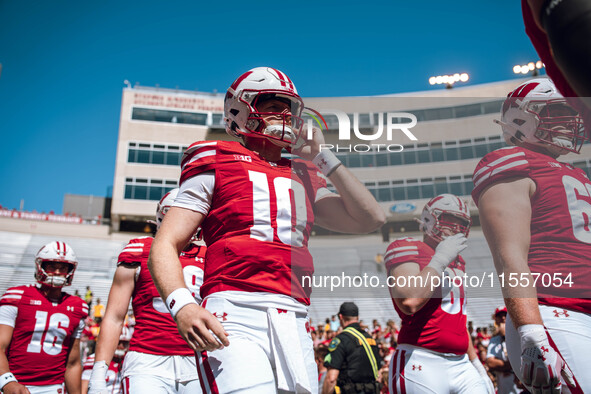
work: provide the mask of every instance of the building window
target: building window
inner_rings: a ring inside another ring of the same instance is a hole
[[[159,201],[163,195],[177,186],[177,181],[173,180],[163,180],[139,178],[126,178],[125,185],[124,199],[129,200],[142,200]]]
[[[166,165],[179,166],[182,158],[182,152],[187,149],[187,147],[183,147],[171,145],[153,144],[149,144],[130,142],[129,144],[128,159],[128,163],[136,163],[149,164]]]
[[[134,107],[132,110],[132,120],[138,120],[158,122],[173,123],[200,125],[207,125],[207,113],[200,113],[186,112],[163,110],[147,108],[142,108]]]

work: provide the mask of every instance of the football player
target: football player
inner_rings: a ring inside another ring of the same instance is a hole
[[[480,161],[473,175],[474,188],[472,195],[479,208],[482,227],[492,253],[508,311],[506,326],[506,344],[510,362],[519,378],[531,392],[558,393],[565,382],[572,392],[591,391],[591,377],[586,370],[591,349],[591,266],[589,258],[591,254],[591,183],[583,170],[557,160],[559,156],[572,152],[578,153],[584,140],[584,130],[580,115],[567,103],[550,79],[540,78],[524,83],[508,95],[502,107],[500,124],[506,141],[512,146],[491,152]]]
[[[3,393],[61,393],[64,389],[64,383],[69,393],[80,393],[81,383],[80,336],[84,327],[84,321],[88,314],[88,305],[80,298],[62,291],[62,287],[71,285],[77,265],[77,258],[71,247],[64,242],[54,241],[43,246],[35,255],[35,277],[37,284],[9,288],[0,299],[0,385]]]
[[[124,326],[121,333],[118,344],[108,368],[106,376],[106,386],[108,394],[118,394],[122,393],[121,374],[122,365],[125,355],[128,350],[131,337],[132,331],[129,327]],[[82,383],[82,394],[86,394],[88,391],[88,387],[95,361],[95,354],[93,353],[83,362]]]
[[[194,352],[179,334],[175,324],[157,291],[147,267],[149,251],[153,241],[153,237],[142,237],[131,240],[120,253],[109,296],[108,303],[97,342],[95,361],[89,383],[89,394],[102,394],[107,392],[106,376],[118,342],[131,299],[135,320],[134,331],[130,342],[130,346],[122,367],[123,388],[125,393],[201,393]],[[200,302],[199,289],[203,275],[203,267],[206,247],[189,241],[182,251],[179,268],[192,297]],[[167,212],[178,193],[178,189],[173,189],[161,198],[157,205],[156,218],[157,232]]]
[[[242,74],[227,90],[224,109],[227,133],[243,141],[212,141],[196,142],[186,151],[183,159],[179,195],[164,221],[151,250],[150,265],[155,281],[183,336],[195,350],[206,350],[199,361],[200,378],[206,391],[273,393],[279,390],[317,393],[317,371],[307,317],[310,288],[302,286],[302,276],[313,274],[312,256],[306,248],[313,223],[332,230],[351,233],[373,232],[385,222],[385,214],[371,194],[330,151],[319,151],[324,139],[319,129],[313,129],[310,141],[303,138],[302,101],[291,79],[281,71],[268,67],[259,67]],[[176,259],[181,248],[198,226],[202,227],[208,250],[204,282],[201,290],[204,300],[201,308],[192,300],[184,285]],[[283,147],[306,160],[290,160],[280,157]],[[340,194],[330,193],[321,174],[327,176]]]
[[[411,238],[397,239],[388,246],[385,256],[385,264],[392,284],[390,290],[395,308],[401,318],[401,327],[398,337],[398,347],[390,362],[389,388],[391,393],[494,393],[494,387],[476,354],[467,330],[467,318],[465,288],[462,277],[465,273],[465,262],[459,253],[465,249],[471,222],[467,204],[455,195],[443,194],[433,198],[424,206],[420,221],[420,229],[423,233],[423,241]]]

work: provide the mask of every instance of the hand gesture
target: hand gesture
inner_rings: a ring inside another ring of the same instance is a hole
[[[320,151],[321,145],[325,143],[324,137],[321,130],[318,127],[312,126],[312,138],[308,139],[309,130],[307,124],[305,124],[302,129],[299,140],[296,144],[291,146],[291,153],[295,154],[307,160],[312,160]]]
[[[464,250],[467,246],[467,238],[463,233],[459,233],[445,238],[437,245],[434,255],[429,265],[441,273],[454,261],[456,260],[460,252]]]
[[[222,325],[215,316],[214,316],[207,310],[195,304],[189,304],[178,311],[176,317],[177,327],[180,334],[194,351],[211,351],[222,348],[229,345],[228,336]]]

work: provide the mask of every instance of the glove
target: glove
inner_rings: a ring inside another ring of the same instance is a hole
[[[557,352],[550,346],[544,326],[537,324],[529,324],[518,327],[521,344],[521,370],[522,381],[528,388],[532,394],[543,393],[561,393],[561,375],[570,386],[575,387],[574,377],[572,372],[558,352]]]
[[[459,253],[467,247],[467,238],[463,233],[459,233],[452,236],[447,237],[440,242],[436,248],[435,253],[428,266],[436,270],[439,275],[456,259]]]
[[[496,393],[493,382],[492,382],[487,373],[487,372],[482,364],[478,358],[474,358],[471,362],[472,364],[481,376],[483,380],[487,390],[487,394],[494,394]]]
[[[105,361],[99,361],[94,363],[89,382],[88,390],[88,394],[108,394],[108,391],[106,382],[106,378],[108,367]]]

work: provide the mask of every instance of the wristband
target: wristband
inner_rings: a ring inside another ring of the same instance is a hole
[[[195,299],[187,288],[183,287],[177,289],[170,293],[166,300],[166,305],[171,314],[174,320],[178,311],[185,306],[192,303],[198,305]]]
[[[10,372],[8,372],[0,376],[0,389],[4,387],[7,384],[11,382],[18,382],[14,375]]]
[[[333,152],[329,150],[326,150],[319,153],[312,159],[312,163],[317,167],[318,167],[323,174],[328,177],[342,164],[340,160],[335,156]]]
[[[446,269],[449,264],[446,264],[446,262],[436,254],[435,254],[430,261],[427,266],[432,268],[436,271],[438,276],[441,276],[442,274]]]
[[[91,374],[91,380],[105,380],[108,371],[108,367],[106,363],[106,361],[96,361],[93,366]]]

